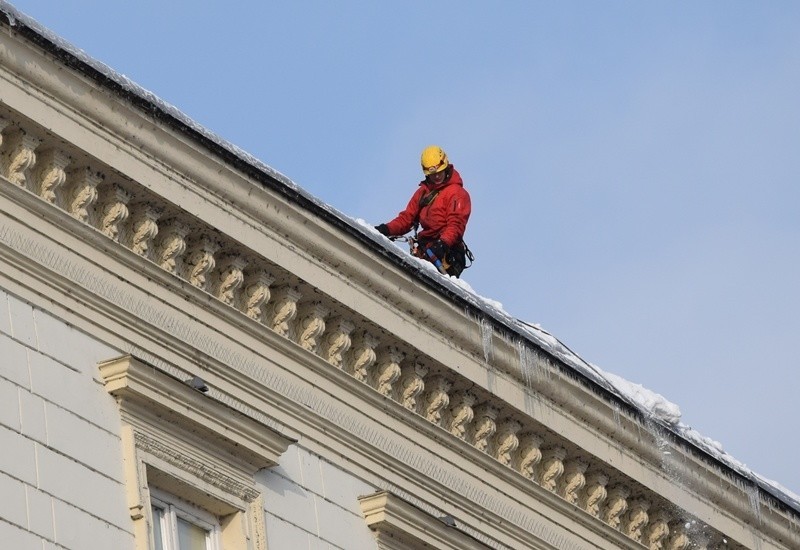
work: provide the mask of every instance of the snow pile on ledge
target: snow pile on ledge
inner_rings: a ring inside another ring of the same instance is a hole
[[[660,395],[640,385],[629,381],[612,373],[603,373],[606,379],[625,396],[641,410],[646,412],[651,416],[659,419],[670,425],[677,425],[681,417],[681,412],[678,406],[672,403]]]

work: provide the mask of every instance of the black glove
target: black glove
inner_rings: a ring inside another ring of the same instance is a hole
[[[431,251],[436,258],[442,261],[445,259],[445,256],[449,248],[442,240],[437,240],[428,245],[427,249]]]
[[[375,227],[376,230],[383,235],[387,237],[391,236],[390,235],[388,227],[386,224],[381,224]]]

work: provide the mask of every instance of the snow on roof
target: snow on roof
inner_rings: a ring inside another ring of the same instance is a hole
[[[0,8],[12,27],[33,32],[45,46],[78,62],[72,65],[79,69],[87,69],[109,85],[115,85],[123,92],[144,102],[157,112],[172,119],[185,129],[234,157],[279,184],[312,207],[343,224],[358,236],[372,241],[391,255],[396,262],[413,270],[437,287],[466,302],[560,360],[584,377],[641,412],[646,417],[666,428],[800,513],[800,497],[774,481],[762,477],[724,451],[720,443],[704,436],[692,428],[680,422],[681,414],[679,407],[655,392],[603,370],[581,358],[556,338],[537,325],[521,321],[508,314],[498,302],[478,295],[464,280],[442,275],[429,263],[410,256],[374,230],[373,225],[363,220],[351,218],[310,194],[286,176],[199,124],[177,108],[81,50],[15,8],[4,0],[0,0]]]

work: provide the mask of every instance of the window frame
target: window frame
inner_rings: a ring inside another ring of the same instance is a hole
[[[206,541],[205,550],[222,550],[221,537],[221,523],[219,518],[210,512],[183,499],[156,488],[149,488],[151,513],[153,508],[158,508],[164,511],[160,522],[163,550],[192,550],[179,547],[177,519],[185,521],[200,528],[206,532]],[[153,516],[151,526],[151,536],[155,546],[156,538],[155,529],[156,518]]]

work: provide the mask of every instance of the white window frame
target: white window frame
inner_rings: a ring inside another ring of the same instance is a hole
[[[177,526],[177,520],[181,519],[204,530],[206,534],[206,545],[205,550],[222,550],[221,539],[221,527],[219,519],[209,512],[173,495],[151,487],[150,492],[151,508],[159,508],[163,510],[160,528],[162,536],[162,544],[163,550],[189,550],[180,547],[178,543]],[[155,531],[151,534],[155,545]]]

